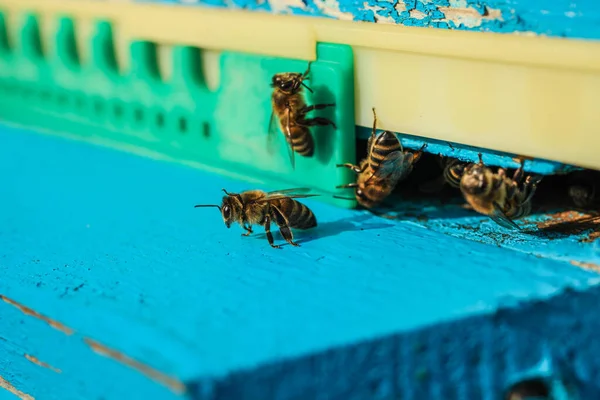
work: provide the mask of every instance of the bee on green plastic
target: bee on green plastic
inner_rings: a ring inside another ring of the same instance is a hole
[[[304,73],[278,73],[273,76],[271,85],[274,89],[272,95],[272,111],[268,130],[269,136],[269,148],[273,148],[272,141],[276,134],[276,118],[288,144],[290,162],[295,169],[295,162],[294,153],[310,158],[314,152],[314,141],[309,128],[313,126],[323,126],[330,125],[336,130],[336,124],[327,118],[319,117],[307,118],[307,113],[312,111],[334,106],[336,104],[319,104],[308,106],[305,102],[303,88],[313,92],[304,82],[308,77],[310,70],[310,62],[307,69]]]

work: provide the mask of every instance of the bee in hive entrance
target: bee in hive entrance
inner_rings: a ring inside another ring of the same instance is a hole
[[[337,165],[337,167],[348,168],[358,174],[356,183],[338,186],[337,188],[354,188],[356,201],[365,208],[372,208],[378,205],[393,191],[397,184],[411,173],[415,164],[420,158],[425,145],[418,152],[405,151],[399,139],[394,133],[386,131],[376,134],[377,117],[374,107],[373,110],[374,119],[372,132],[367,144],[367,156],[358,166],[349,163]],[[344,197],[334,196],[338,198],[345,199]]]
[[[273,149],[273,141],[277,133],[275,120],[278,120],[279,127],[285,136],[288,146],[291,165],[295,168],[294,152],[306,157],[311,157],[314,153],[314,141],[309,128],[313,126],[323,126],[330,125],[336,130],[336,124],[327,118],[319,117],[307,118],[307,113],[312,111],[334,106],[336,104],[316,104],[309,107],[305,102],[303,88],[313,92],[304,82],[308,77],[311,63],[304,73],[277,73],[272,78],[271,87],[274,88],[271,99],[272,105],[272,111],[268,131],[269,149]]]
[[[475,211],[488,216],[498,224],[509,229],[520,229],[513,220],[526,216],[531,212],[531,201],[539,183],[543,177],[536,175],[529,175],[523,180],[524,176],[523,163],[515,172],[512,178],[506,177],[506,171],[500,167],[496,173],[483,164],[481,153],[479,153],[479,162],[470,164],[465,168],[460,183],[460,189],[468,203],[472,206]]]
[[[247,231],[242,236],[248,236],[253,233],[252,225],[256,224],[263,225],[270,245],[274,248],[280,248],[274,242],[270,227],[272,221],[277,225],[284,239],[293,246],[299,246],[293,239],[291,228],[302,229],[309,229],[317,226],[317,221],[312,211],[306,206],[293,199],[300,198],[305,198],[317,196],[316,194],[305,194],[311,189],[299,188],[268,192],[257,190],[251,190],[240,193],[230,193],[223,189],[225,193],[221,205],[198,205],[194,207],[215,207],[219,209],[225,224],[229,229],[232,223],[236,222]]]

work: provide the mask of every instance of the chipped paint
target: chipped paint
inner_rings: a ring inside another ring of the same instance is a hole
[[[536,224],[539,229],[547,233],[574,235],[585,234],[579,241],[583,243],[590,243],[600,237],[600,216],[598,215],[571,210],[567,210],[548,215],[545,220],[541,221]]]
[[[0,295],[0,297],[4,302],[17,308],[26,315],[31,316],[40,320],[47,323],[51,327],[60,331],[68,335],[72,335],[74,332],[72,329],[59,322],[49,318],[22,304],[10,299],[3,295]]]
[[[485,8],[485,12],[481,14],[476,10],[472,8],[442,7],[437,8],[446,16],[441,21],[450,23],[467,28],[474,28],[482,26],[485,22],[492,21],[503,21],[502,12],[500,9]]]
[[[591,1],[583,0],[567,2],[551,2],[539,0],[532,0],[517,2],[509,2],[501,0],[368,0],[361,2],[352,0],[132,0],[130,1],[194,5],[202,5],[260,11],[267,11],[279,14],[307,15],[321,17],[367,22],[448,29],[484,31],[525,35],[537,35],[591,39],[600,39],[600,26],[597,22],[600,18],[600,6]]]
[[[138,371],[151,379],[161,383],[177,394],[183,394],[186,388],[184,384],[178,380],[167,375],[147,365],[142,363],[119,351],[112,349],[101,343],[89,338],[84,338],[85,343],[95,352],[103,356],[108,357],[122,364],[132,368]]]
[[[36,357],[29,354],[24,354],[24,357],[29,361],[43,368],[49,369],[50,370],[56,373],[61,373],[63,372],[59,369],[52,366],[51,365],[40,360]]]
[[[22,400],[35,400],[35,398],[34,397],[19,390],[15,387],[8,381],[1,376],[0,377],[0,388],[2,388],[13,394]]]

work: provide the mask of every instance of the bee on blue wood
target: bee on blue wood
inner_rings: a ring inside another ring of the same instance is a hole
[[[512,178],[507,177],[505,169],[499,168],[495,173],[483,164],[482,157],[480,152],[478,163],[469,164],[464,170],[460,183],[460,189],[468,203],[472,206],[475,211],[488,216],[498,224],[509,229],[520,229],[513,220],[524,217],[531,212],[532,200],[538,185],[542,178],[538,175],[530,175],[524,178],[523,162],[515,172]]]
[[[308,106],[305,101],[303,90],[305,88],[312,93],[312,89],[303,82],[308,79],[311,64],[309,62],[307,70],[303,73],[278,73],[273,76],[271,85],[274,89],[271,97],[272,111],[268,131],[268,146],[270,150],[274,149],[274,139],[277,135],[275,120],[278,120],[278,124],[285,137],[288,146],[291,165],[295,169],[295,153],[305,157],[311,157],[314,152],[314,141],[309,128],[313,126],[323,126],[330,125],[336,130],[336,124],[327,118],[321,117],[308,118],[307,113],[313,111],[335,106],[335,104],[319,104]]]
[[[247,231],[242,236],[248,236],[253,233],[252,225],[260,225],[264,227],[269,244],[275,249],[281,246],[275,245],[270,228],[272,221],[277,225],[284,239],[293,246],[300,246],[293,239],[291,228],[300,229],[309,229],[317,226],[317,220],[310,208],[293,199],[313,197],[318,194],[305,194],[311,189],[301,188],[267,192],[256,190],[251,190],[240,193],[230,193],[223,189],[224,195],[221,205],[198,205],[194,207],[217,207],[221,213],[224,222],[228,229],[235,221]]]
[[[372,108],[374,119],[372,132],[367,144],[367,157],[361,161],[360,165],[354,165],[349,163],[336,165],[339,167],[349,168],[357,174],[357,182],[340,186],[336,188],[355,188],[355,197],[359,204],[366,208],[372,208],[380,204],[394,190],[398,183],[407,177],[412,171],[415,164],[420,158],[425,145],[418,152],[405,151],[396,134],[386,131],[376,134],[377,116],[374,108]],[[335,198],[348,199],[339,196]]]

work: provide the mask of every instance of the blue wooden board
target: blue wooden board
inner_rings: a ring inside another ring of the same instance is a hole
[[[320,387],[322,398],[340,398],[340,387],[352,389],[357,375],[369,374],[370,363],[361,364],[360,346],[378,343],[374,354],[390,357],[379,340],[389,335],[401,341],[428,327],[438,327],[449,334],[484,325],[477,317],[490,321],[499,308],[521,310],[520,301],[541,301],[571,290],[593,290],[600,280],[590,266],[598,264],[598,241],[577,245],[567,237],[559,244],[537,237],[510,238],[487,223],[465,228],[456,218],[470,218],[476,222],[482,217],[447,214],[448,209],[429,207],[427,222],[418,216],[389,220],[358,211],[341,209],[316,201],[307,201],[320,223],[318,229],[298,236],[301,248],[271,249],[262,233],[242,238],[240,229],[226,229],[215,209],[195,210],[193,204],[220,202],[222,188],[237,192],[251,187],[245,183],[173,163],[159,162],[99,147],[3,126],[0,131],[0,296],[0,375],[24,392],[38,399],[119,398],[174,399],[186,390],[197,399],[223,399],[241,391],[258,399],[287,399]],[[347,375],[339,375],[339,382],[317,382],[308,356],[319,357],[324,376],[344,364]],[[475,376],[459,377],[469,392],[478,391],[487,384]],[[409,378],[398,386],[407,393],[421,393]],[[454,351],[457,355],[468,352],[469,341],[460,341]],[[430,398],[451,399],[429,386]],[[23,356],[28,353],[48,366],[40,366]],[[529,363],[511,363],[510,372]],[[573,259],[591,268],[573,266]]]
[[[410,26],[506,33],[520,33],[580,39],[600,39],[600,4],[595,0],[420,0],[370,0],[366,1],[344,0],[276,0],[272,1],[252,0],[130,0],[148,3],[162,3],[186,5],[198,5],[258,11],[267,11],[279,14],[303,15],[336,19]]]

